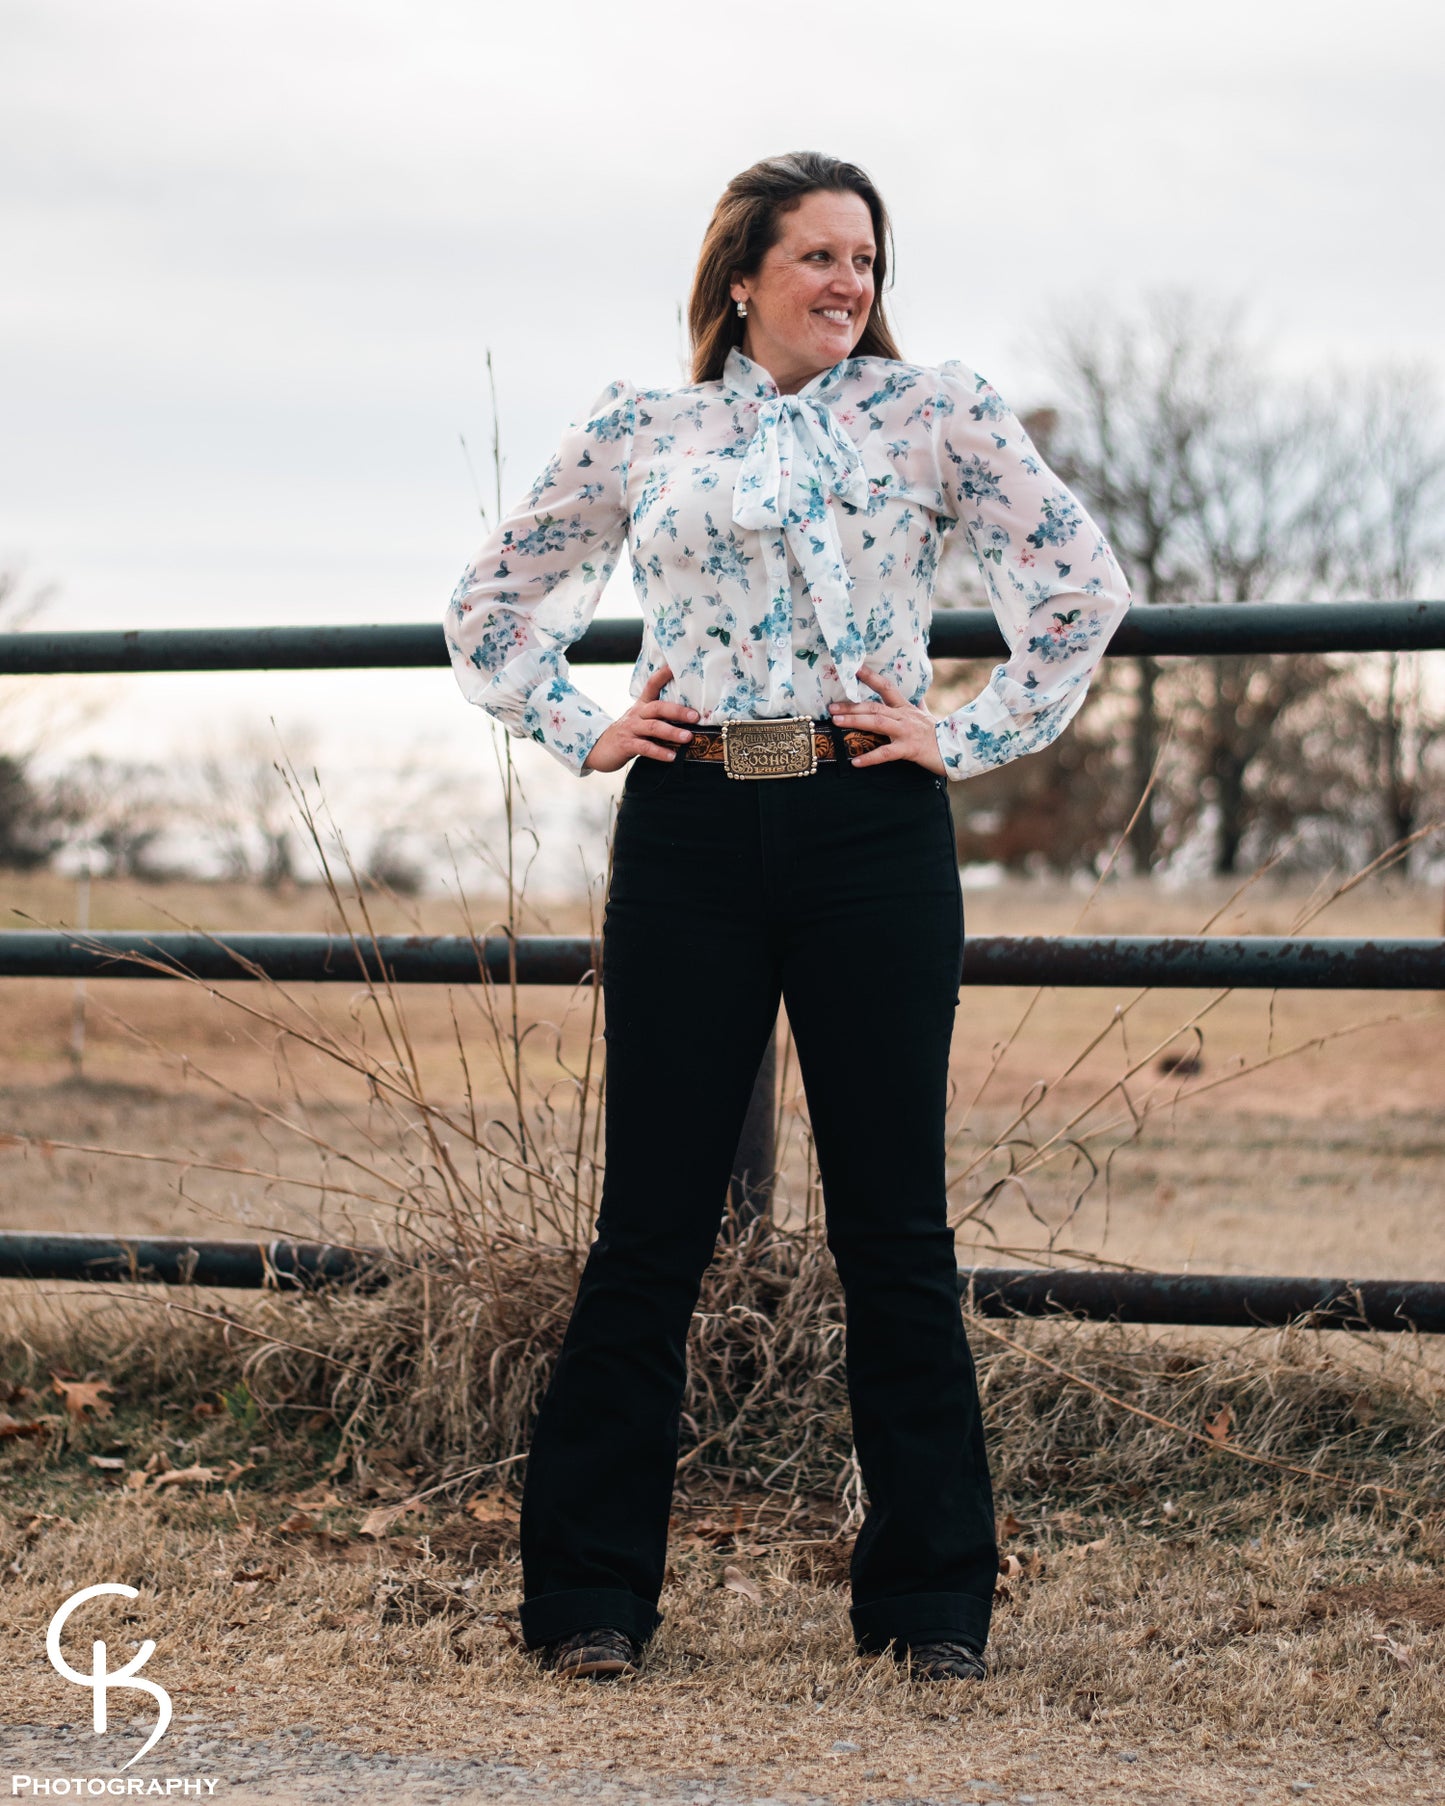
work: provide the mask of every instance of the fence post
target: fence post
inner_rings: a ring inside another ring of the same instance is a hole
[[[737,1235],[744,1234],[753,1221],[771,1212],[776,1160],[775,1130],[776,1118],[777,1034],[776,1023],[764,1050],[744,1120],[734,1159],[728,1194],[730,1211],[735,1214]]]

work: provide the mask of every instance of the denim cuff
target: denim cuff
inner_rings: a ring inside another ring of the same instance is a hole
[[[524,1643],[531,1650],[578,1630],[606,1627],[622,1630],[645,1646],[663,1620],[656,1607],[626,1589],[590,1588],[559,1591],[526,1600],[518,1608]]]
[[[992,1600],[961,1593],[922,1593],[896,1596],[849,1608],[858,1653],[885,1653],[890,1642],[908,1643],[945,1638],[964,1642],[982,1655],[991,1622]]]

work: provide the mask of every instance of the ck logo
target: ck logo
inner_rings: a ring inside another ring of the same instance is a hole
[[[107,1731],[107,1691],[115,1687],[147,1692],[157,1700],[159,1708],[156,1725],[144,1744],[122,1767],[126,1768],[146,1754],[165,1733],[173,1714],[169,1694],[156,1683],[135,1677],[156,1650],[155,1641],[146,1638],[135,1656],[123,1667],[111,1672],[107,1666],[107,1646],[103,1640],[93,1641],[93,1672],[87,1675],[69,1666],[60,1650],[60,1638],[63,1627],[73,1611],[84,1602],[107,1593],[134,1599],[139,1597],[138,1589],[121,1583],[101,1583],[81,1589],[64,1602],[51,1619],[46,1638],[46,1651],[52,1665],[65,1680],[93,1689],[93,1721],[96,1734]]]

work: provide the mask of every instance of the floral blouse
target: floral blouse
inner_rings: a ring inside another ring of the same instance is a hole
[[[571,427],[524,501],[491,533],[464,572],[446,608],[446,642],[462,692],[518,736],[535,739],[575,774],[612,717],[573,683],[565,650],[584,632],[626,542],[645,631],[629,687],[634,698],[664,662],[674,674],[661,695],[697,709],[700,724],[791,715],[824,720],[831,702],[874,700],[859,664],[892,676],[912,704],[923,703],[933,672],[925,647],[942,536],[961,528],[976,559],[1010,653],[974,698],[936,723],[937,741],[948,777],[961,780],[1051,743],[1078,710],[1106,643],[1131,601],[1127,582],[1101,531],[1044,462],[997,391],[954,359],[933,368],[871,356],[844,359],[791,394],[781,394],[768,371],[733,347],[720,380],[667,389],[639,389],[618,378]]]

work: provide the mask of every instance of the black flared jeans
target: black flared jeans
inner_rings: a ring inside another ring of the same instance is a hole
[[[622,790],[603,928],[606,1166],[595,1236],[530,1448],[521,1511],[524,1642],[534,1648],[577,1629],[609,1624],[646,1642],[659,1626],[690,1322],[723,1219],[732,1164],[755,1077],[781,1004],[786,1008],[807,1103],[824,1197],[827,1239],[845,1294],[846,1368],[854,1441],[868,1505],[851,1557],[851,1629],[862,1653],[944,1635],[985,1646],[997,1568],[993,1505],[974,1366],[962,1323],[954,1237],[946,1219],[944,1122],[949,1052],[962,972],[964,921],[947,782],[911,760],[855,769],[843,756],[802,777],[737,781],[711,761],[635,759]]]

